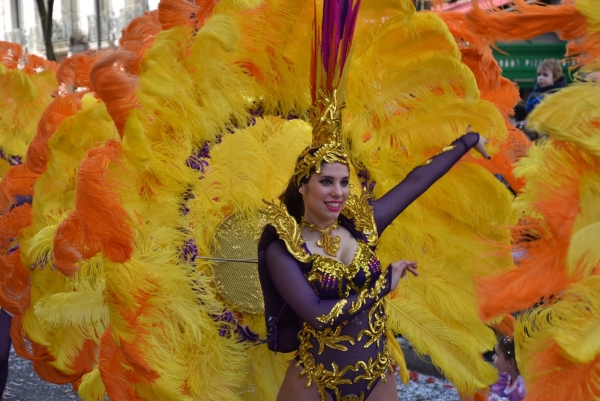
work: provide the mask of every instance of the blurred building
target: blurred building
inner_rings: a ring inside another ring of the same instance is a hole
[[[159,0],[54,0],[52,37],[55,53],[58,60],[63,56],[68,55],[95,48],[117,46],[122,30],[133,18],[157,7]],[[0,0],[0,40],[19,43],[30,53],[45,55],[45,48],[39,14],[35,0]],[[42,0],[47,4],[49,0]]]

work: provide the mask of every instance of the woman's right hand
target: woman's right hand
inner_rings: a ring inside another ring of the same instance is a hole
[[[414,276],[418,276],[418,272],[416,270],[418,267],[417,262],[413,261],[400,260],[392,263],[389,267],[392,271],[391,276],[391,291],[395,290],[401,278],[402,278],[409,272],[413,274]]]

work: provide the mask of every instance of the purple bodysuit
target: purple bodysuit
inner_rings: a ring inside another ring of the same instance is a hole
[[[328,392],[335,401],[352,400],[366,400],[380,379],[385,379],[386,371],[391,365],[386,339],[386,320],[384,296],[390,292],[391,268],[382,273],[381,265],[372,248],[367,245],[367,235],[356,228],[354,220],[341,214],[339,218],[339,225],[347,229],[358,242],[358,247],[352,262],[348,266],[338,261],[318,254],[310,255],[310,259],[306,264],[294,258],[273,226],[266,226],[259,244],[259,274],[264,298],[269,350],[277,352],[296,352],[296,362],[303,375],[307,376],[307,387],[315,381],[322,401]],[[466,152],[478,142],[479,134],[469,133],[455,141],[453,149],[435,156],[431,163],[414,169],[405,179],[381,198],[371,202],[375,225],[380,234],[408,206],[451,168]],[[309,251],[303,243],[303,251]]]

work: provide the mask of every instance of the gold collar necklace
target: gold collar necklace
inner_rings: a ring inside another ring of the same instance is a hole
[[[307,221],[302,216],[300,227],[308,227],[310,231],[319,231],[322,235],[321,239],[317,241],[317,246],[324,248],[325,252],[329,255],[333,257],[337,257],[337,252],[340,247],[340,242],[341,238],[338,236],[331,236],[330,232],[338,226],[338,221],[337,219],[330,225],[324,228],[321,228]]]

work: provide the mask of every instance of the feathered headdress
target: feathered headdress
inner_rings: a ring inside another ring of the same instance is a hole
[[[358,11],[362,0],[324,0],[322,18],[318,14],[318,7],[315,6],[314,31],[311,65],[311,75],[310,79],[312,99],[310,122],[313,127],[312,136],[312,143],[301,154],[297,162],[294,177],[298,185],[303,178],[309,177],[312,169],[320,174],[322,162],[348,164],[348,159],[342,135],[341,111],[345,106],[345,86],[349,65],[348,61],[352,48],[352,42]]]

